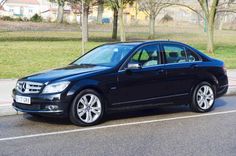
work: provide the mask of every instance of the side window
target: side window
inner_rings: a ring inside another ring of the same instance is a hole
[[[199,56],[194,52],[191,50],[187,48],[186,47],[186,51],[188,62],[192,62],[199,61],[201,60]]]
[[[185,48],[181,46],[172,44],[167,44],[163,45],[163,46],[166,58],[166,62],[169,63],[179,63],[188,62],[187,57],[185,50]]]
[[[160,63],[159,60],[160,56],[159,51],[159,47],[156,45],[150,45],[143,47],[136,52],[133,56],[130,61],[130,63],[139,63],[142,67],[146,67],[158,65]]]

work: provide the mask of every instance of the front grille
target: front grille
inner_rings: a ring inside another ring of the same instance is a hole
[[[29,94],[35,94],[40,92],[43,86],[43,84],[41,83],[36,82],[24,81],[18,81],[16,87],[17,90],[22,93]]]

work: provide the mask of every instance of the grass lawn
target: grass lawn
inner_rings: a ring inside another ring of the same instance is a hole
[[[63,66],[68,64],[81,55],[81,37],[79,32],[43,32],[0,32],[0,78],[17,78],[43,70]],[[236,68],[236,32],[230,31],[224,31],[222,32],[216,32],[216,50],[214,56],[215,57],[225,61],[227,68]],[[166,30],[166,32],[161,31],[157,32],[157,39],[167,39],[165,38],[181,41],[191,45],[199,49],[200,50],[205,51],[206,42],[205,37],[201,32],[184,32],[180,31],[171,33],[170,30]],[[98,45],[112,41],[109,39],[110,33],[99,32],[95,32],[90,35],[92,39],[86,45],[86,51]],[[141,40],[146,39],[147,33],[131,33],[131,32],[127,34],[129,40]]]

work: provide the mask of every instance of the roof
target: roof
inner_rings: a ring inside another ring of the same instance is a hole
[[[12,3],[25,4],[38,5],[39,4],[38,0],[6,0],[6,3]]]
[[[146,44],[159,43],[161,43],[166,42],[180,44],[184,45],[185,44],[177,41],[169,40],[146,40],[144,41],[134,41],[124,42],[120,42],[108,43],[111,44],[117,44],[128,45],[132,45],[137,46],[145,44],[144,45]]]

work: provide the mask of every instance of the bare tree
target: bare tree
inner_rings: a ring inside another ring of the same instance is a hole
[[[88,20],[89,10],[90,4],[90,0],[84,0],[82,2],[83,4],[83,8],[82,13],[83,11],[82,16],[82,38],[83,42],[87,42],[89,37],[88,28]]]
[[[155,28],[156,18],[157,16],[163,8],[165,8],[169,6],[171,6],[170,0],[140,0],[138,1],[140,10],[146,13],[149,18],[149,39],[154,39],[155,35]]]
[[[100,23],[101,25],[102,21],[103,14],[104,8],[104,0],[98,0],[97,3],[98,3],[97,14],[97,23]]]
[[[231,8],[231,4],[233,4],[235,0],[228,0],[227,2],[218,0],[211,0],[209,3],[209,0],[198,0],[198,4],[199,3],[204,14],[205,18],[207,22],[207,32],[208,36],[207,40],[207,50],[209,53],[213,53],[214,51],[214,29],[216,17],[216,14],[220,12],[232,12],[236,11],[236,8],[234,11],[234,8]],[[228,5],[223,5],[226,3],[228,3]]]
[[[235,0],[197,0],[198,4],[200,5],[201,11],[199,11],[195,8],[193,8],[193,7],[180,2],[181,3],[172,3],[172,5],[177,5],[185,7],[193,11],[198,14],[203,18],[205,19],[207,26],[207,52],[212,53],[214,52],[214,32],[215,26],[216,14],[222,12],[231,12],[236,13],[236,11]],[[229,5],[224,5],[227,3]]]
[[[228,18],[228,14],[229,15],[233,13],[236,13],[236,1],[234,0],[221,0],[223,1],[219,4],[218,8],[219,8],[217,16],[218,18],[218,29],[221,30],[223,29],[223,26],[226,21],[227,23]],[[223,10],[225,10],[224,12],[220,12]]]
[[[62,23],[63,21],[64,14],[64,10],[65,0],[50,0],[50,2],[52,2],[57,3],[58,7],[57,16],[57,21],[58,23]]]
[[[108,4],[111,8],[113,11],[113,22],[112,26],[113,24],[112,33],[112,39],[116,40],[117,39],[118,29],[118,0],[108,0]]]
[[[124,23],[124,9],[129,2],[130,4],[134,2],[136,0],[108,0],[108,2],[113,9],[114,13],[113,17],[114,16],[115,17],[117,12],[114,11],[118,11],[119,28],[120,32],[120,39],[122,42],[126,41],[126,37]],[[113,29],[114,31],[117,30],[115,26],[114,28],[114,25],[113,25]],[[115,21],[115,23],[113,22],[113,24],[115,24],[117,24],[117,21]],[[114,38],[116,34],[117,33],[114,33]],[[113,19],[113,21],[116,20],[117,19]]]
[[[94,5],[97,5],[97,1],[95,0],[67,0],[71,2],[71,5],[80,5],[81,7],[80,6],[82,14],[82,15],[81,19],[82,17],[82,40],[83,42],[87,42],[89,38],[88,27],[88,19],[90,7]],[[82,6],[83,5],[83,8]]]

